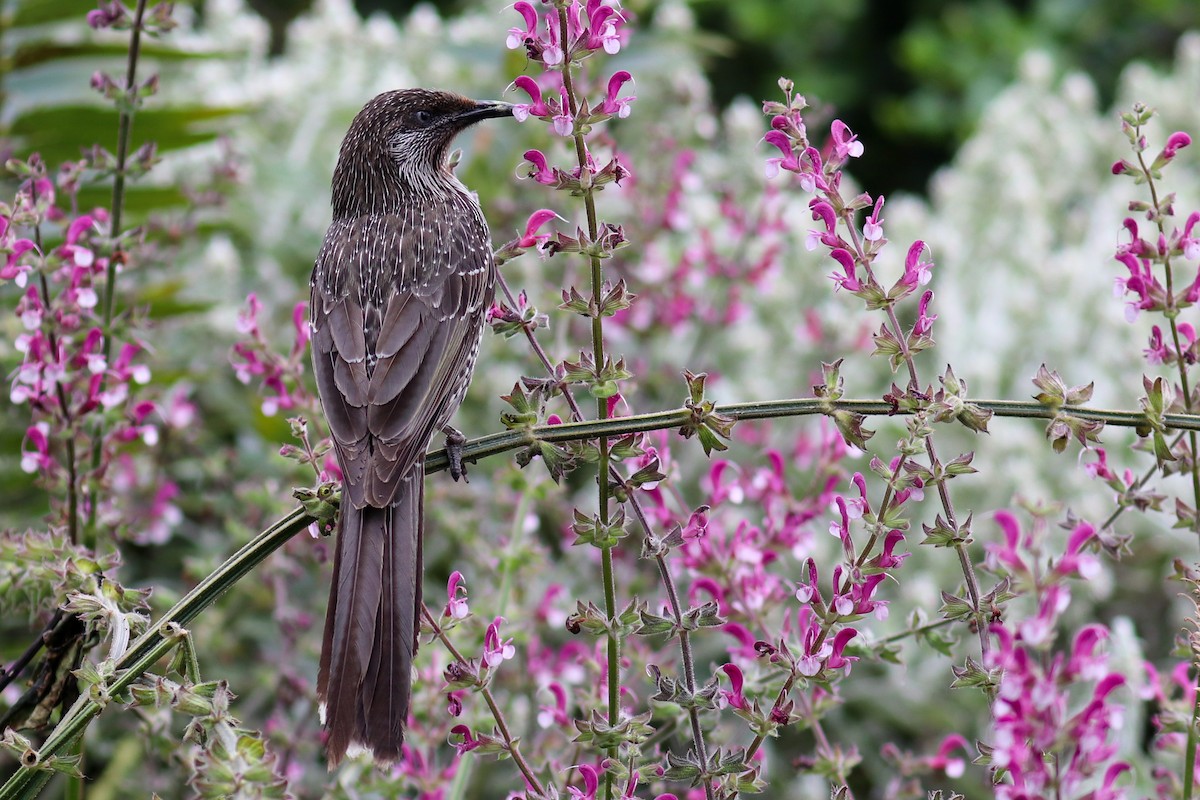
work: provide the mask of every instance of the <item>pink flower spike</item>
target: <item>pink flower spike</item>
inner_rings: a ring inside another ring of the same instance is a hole
[[[513,115],[520,123],[530,116],[542,118],[551,116],[551,112],[543,100],[541,89],[531,77],[523,75],[516,78],[513,83],[514,87],[523,91],[530,97],[530,103],[522,104],[514,104],[513,109]]]
[[[632,83],[632,76],[628,71],[622,70],[613,74],[608,82],[606,97],[597,111],[604,114],[614,114],[620,118],[627,118],[631,112],[631,104],[636,98],[636,94],[618,98],[620,92],[623,85],[628,82]]]

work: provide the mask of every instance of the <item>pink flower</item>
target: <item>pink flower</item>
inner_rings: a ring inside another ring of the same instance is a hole
[[[553,186],[558,183],[557,167],[553,169],[548,166],[546,157],[540,150],[532,149],[523,153],[523,158],[530,163],[532,168],[522,177],[530,177],[540,184]]]
[[[538,233],[541,227],[551,220],[556,218],[561,219],[557,213],[548,209],[541,209],[531,214],[527,221],[524,233],[516,245],[521,248],[542,247],[550,238],[551,234],[542,234]]]
[[[292,319],[295,336],[292,351],[292,357],[298,356],[303,352],[309,341],[311,332],[307,319],[307,312],[308,302],[300,301],[293,306]]]
[[[920,336],[927,335],[932,329],[933,322],[937,320],[937,315],[928,315],[928,308],[934,296],[932,291],[926,291],[922,296],[918,308],[918,316],[913,328],[913,334]]]
[[[951,753],[959,749],[968,750],[968,741],[959,734],[950,734],[943,739],[936,754],[925,759],[925,763],[932,769],[939,770],[945,773],[948,777],[955,778],[961,777],[965,771],[965,761],[961,758],[951,758]]]
[[[1066,550],[1063,556],[1055,565],[1055,572],[1064,577],[1076,575],[1086,580],[1095,578],[1101,567],[1098,560],[1093,554],[1082,552],[1083,547],[1090,541],[1095,538],[1095,529],[1089,523],[1081,523],[1074,528],[1069,538]]]
[[[256,335],[258,331],[257,316],[261,308],[261,304],[255,293],[251,292],[247,297],[247,303],[246,308],[238,313],[236,326],[239,333],[246,335]]]
[[[537,40],[538,15],[536,11],[530,3],[521,0],[513,5],[513,9],[522,15],[525,25],[524,29],[514,27],[509,30],[505,45],[510,49],[517,49]]]
[[[496,617],[488,627],[485,636],[483,659],[487,666],[494,669],[500,665],[503,661],[512,659],[515,655],[515,649],[512,643],[512,639],[500,640],[499,626],[505,620],[501,617]]]
[[[550,117],[552,113],[543,101],[541,89],[531,77],[523,75],[516,78],[513,83],[515,87],[525,92],[530,98],[530,103],[516,104],[513,107],[513,116],[520,122],[531,116],[542,118]]]
[[[455,570],[449,577],[447,588],[448,601],[442,616],[457,620],[463,619],[470,613],[467,601],[467,593],[465,587],[465,582],[461,572]]]
[[[748,704],[742,692],[744,681],[744,677],[740,668],[730,662],[720,667],[718,671],[723,673],[730,679],[731,690],[720,690],[720,695],[728,705],[736,709],[744,710],[748,709]]]
[[[573,135],[574,131],[574,118],[568,111],[564,110],[553,117],[553,129],[559,135],[565,137],[569,137]]]
[[[1200,222],[1200,212],[1193,212],[1189,215],[1185,225],[1184,230],[1179,244],[1185,258],[1192,260],[1200,259],[1200,239],[1193,237],[1192,232],[1197,223]]]
[[[595,800],[596,795],[599,785],[598,774],[595,768],[589,765],[584,764],[573,767],[580,772],[584,779],[584,789],[581,790],[573,786],[568,786],[567,789],[569,796],[572,800]]]
[[[1090,452],[1095,454],[1097,461],[1084,465],[1085,472],[1091,477],[1103,480],[1115,479],[1116,475],[1111,470],[1108,466],[1106,450],[1103,448],[1093,448],[1095,449],[1082,451],[1081,456]],[[1158,331],[1157,326],[1153,330]]]
[[[828,276],[836,283],[836,289],[845,289],[851,292],[860,291],[863,285],[856,279],[856,267],[853,257],[848,250],[839,247],[830,252],[830,256],[841,265],[844,275],[834,273]]]
[[[475,738],[470,728],[466,725],[460,724],[451,728],[450,735],[450,742],[455,748],[459,756],[477,748],[484,743],[480,740]]]
[[[771,179],[778,175],[781,169],[798,173],[801,169],[801,163],[793,148],[792,141],[786,134],[778,130],[770,130],[764,136],[764,141],[779,149],[783,155],[780,157],[768,158],[766,162],[766,178]]]
[[[45,422],[39,422],[26,430],[25,443],[29,445],[30,449],[23,447],[20,463],[22,470],[27,473],[41,472],[45,474],[51,472],[57,463],[50,453],[49,432],[49,425]]]
[[[631,103],[636,99],[636,95],[618,97],[622,86],[627,82],[632,82],[632,75],[627,71],[622,70],[613,74],[608,82],[606,97],[598,109],[599,113],[610,115],[614,114],[620,118],[627,118],[631,112]]]
[[[540,42],[542,49],[542,62],[549,68],[563,63],[565,55],[559,40],[559,9],[552,9],[547,25],[547,38],[544,42]]]
[[[864,224],[863,235],[866,240],[872,242],[877,242],[883,238],[883,231],[881,214],[884,202],[884,196],[879,196],[876,201],[871,214],[868,217]]]
[[[840,120],[834,120],[831,126],[832,143],[835,157],[841,160],[860,157],[864,151],[864,146],[857,140],[857,136]]]
[[[566,691],[560,683],[552,682],[545,687],[550,692],[554,699],[554,705],[541,705],[537,718],[539,726],[543,728],[558,727],[565,730],[570,725],[570,720],[567,714],[567,698]]]
[[[617,30],[617,24],[621,19],[620,14],[612,7],[603,5],[597,0],[589,0],[588,5],[589,28],[588,35],[585,41],[585,46],[590,50],[602,49],[610,55],[616,54],[621,48],[621,40]]]
[[[931,269],[935,265],[931,262],[923,262],[922,257],[926,249],[925,243],[918,239],[910,247],[906,256],[904,274],[900,282],[911,290],[915,290],[919,286],[927,284],[931,279]]]
[[[1014,515],[1007,511],[996,511],[994,516],[997,523],[1001,528],[1005,537],[1005,543],[1003,547],[992,543],[985,543],[985,549],[988,553],[987,560],[989,564],[998,564],[1006,568],[1009,572],[1019,575],[1029,575],[1029,568],[1018,551],[1029,544],[1023,541],[1019,523]]]
[[[859,633],[856,629],[847,627],[840,629],[834,637],[833,644],[824,667],[831,669],[842,669],[848,676],[852,663],[858,660],[858,656],[843,656],[846,645]]]
[[[1160,156],[1161,161],[1169,161],[1173,159],[1179,150],[1190,145],[1192,140],[1188,134],[1184,132],[1174,132],[1169,136]]]
[[[27,252],[35,249],[35,243],[28,239],[18,239],[10,233],[11,220],[6,216],[0,216],[0,254],[8,253],[0,270],[0,280],[14,280],[20,288],[25,288],[27,281],[27,274],[32,268],[27,264],[20,263],[21,257]]]

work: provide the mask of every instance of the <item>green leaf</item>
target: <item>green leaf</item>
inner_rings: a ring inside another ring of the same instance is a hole
[[[81,149],[94,142],[112,146],[116,140],[119,116],[114,108],[94,105],[68,105],[32,109],[13,120],[6,133],[18,139],[18,150],[38,151],[48,164],[79,158]],[[190,147],[211,140],[228,127],[224,122],[234,115],[244,113],[245,109],[238,107],[177,106],[169,108],[140,108],[134,117],[130,153],[147,141],[155,142],[160,152]]]
[[[11,61],[11,70],[24,69],[63,59],[100,58],[126,58],[128,51],[128,43],[119,41],[105,42],[87,41],[68,43],[51,40],[38,40],[25,43],[15,49]],[[141,55],[163,61],[193,60],[220,57],[228,55],[217,51],[193,51],[158,45],[143,45],[139,48]],[[91,4],[89,8],[95,8],[95,4]]]
[[[53,23],[72,18],[84,19],[88,11],[97,8],[96,3],[91,0],[18,0],[12,19],[6,27],[16,28]]]
[[[182,281],[169,281],[142,287],[137,298],[137,304],[149,306],[149,316],[153,319],[163,319],[208,311],[214,304],[210,302],[180,299],[179,294],[187,285]]]

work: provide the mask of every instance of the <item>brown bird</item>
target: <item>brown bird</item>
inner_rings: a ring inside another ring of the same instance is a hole
[[[343,142],[332,182],[332,218],[312,274],[310,312],[314,366],[320,399],[330,427],[344,481],[334,568],[318,677],[327,755],[331,769],[350,751],[369,750],[380,763],[399,759],[408,715],[422,595],[423,460],[431,435],[446,425],[464,397],[476,361],[486,312],[492,301],[496,276],[489,231],[477,198],[456,178],[448,164],[449,146],[457,134],[477,121],[512,114],[510,104],[474,101],[453,93],[413,89],[385,92],[367,103],[354,119]]]

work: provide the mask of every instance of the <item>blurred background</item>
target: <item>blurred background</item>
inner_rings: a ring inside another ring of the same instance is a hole
[[[633,38],[598,71],[630,70],[638,98],[631,118],[610,124],[612,140],[635,177],[600,196],[603,217],[623,225],[632,244],[608,265],[643,300],[608,333],[637,376],[626,397],[632,412],[677,406],[684,397],[681,368],[709,371],[712,397],[724,401],[809,396],[821,361],[846,356],[847,396],[878,397],[893,375],[868,354],[875,320],[829,286],[827,258],[804,248],[809,199],[785,180],[765,180],[761,100],[781,98],[777,79],[787,75],[815,107],[810,133],[840,117],[866,144],[850,175],[860,190],[887,196],[884,268],[899,276],[909,242],[925,239],[934,259],[938,346],[921,364],[930,383],[950,363],[975,397],[1026,399],[1039,363],[1061,371],[1070,385],[1097,382],[1096,405],[1136,409],[1149,321],[1129,322],[1111,287],[1121,268],[1111,257],[1134,187],[1109,175],[1109,165],[1128,151],[1116,114],[1138,99],[1161,111],[1151,137],[1200,127],[1200,5],[1193,0],[970,2],[628,0]],[[156,403],[189,409],[177,424],[164,419],[162,440],[122,461],[111,534],[123,554],[122,581],[156,587],[152,605],[159,612],[239,545],[291,507],[290,489],[313,475],[278,453],[292,439],[286,417],[312,409],[304,358],[293,361],[287,400],[237,376],[238,312],[255,293],[265,342],[285,355],[294,341],[293,317],[328,219],[328,183],[341,137],[355,112],[377,91],[420,84],[505,100],[511,79],[529,70],[523,52],[505,49],[505,32],[520,20],[504,1],[209,0],[177,4],[178,30],[146,41],[139,75],[160,74],[160,90],[135,117],[133,148],[153,140],[163,161],[126,196],[130,219],[146,242],[141,261],[121,277],[122,301],[151,355]],[[196,624],[202,666],[231,680],[246,725],[266,731],[298,793],[316,797],[327,779],[318,761],[312,691],[327,580],[324,544],[300,537]],[[560,585],[559,605],[595,595],[595,576],[563,539],[571,505],[594,502],[594,483],[582,472],[557,488],[537,465],[525,470],[495,458],[473,469],[469,487],[434,477],[428,490],[438,536],[427,548],[428,587],[461,569],[488,617],[500,598],[528,611]],[[123,72],[126,34],[87,29],[88,0],[9,0],[0,4],[0,146],[5,157],[39,152],[52,168],[93,146],[115,147],[116,113],[88,88],[93,71]],[[889,768],[873,757],[884,740],[930,751],[945,730],[982,738],[986,708],[945,703],[948,661],[917,647],[905,672],[865,662],[847,688],[843,730],[870,756],[858,774],[860,796],[883,796]],[[1166,660],[1185,610],[1161,578],[1194,541],[1154,514],[1123,519],[1120,530],[1138,537],[1135,552],[1080,591],[1072,619],[1109,622],[1123,664]],[[960,480],[955,501],[981,519],[996,508],[1045,500],[1097,521],[1112,511],[1109,493],[1078,467],[1094,457],[1049,452],[1038,424],[999,419],[986,439],[947,432],[943,454],[978,449],[983,480]],[[479,193],[498,245],[519,234],[530,211],[562,200],[516,177],[522,151],[536,146],[561,163],[567,151],[539,125],[483,126],[462,139],[461,178]],[[91,796],[182,795],[169,718],[109,714],[89,756],[102,777]],[[38,528],[54,497],[19,467],[29,408],[5,403],[0,411],[0,528]],[[486,335],[481,369],[455,425],[472,437],[497,430],[501,395],[537,366],[519,342]],[[585,333],[555,310],[561,288],[583,281],[576,263],[530,255],[504,267],[508,281],[554,318],[545,340],[555,359],[574,356]],[[814,479],[803,456],[824,433],[814,420],[738,426],[746,474],[767,464],[768,446],[788,453],[788,478],[801,487]],[[932,611],[960,579],[953,560],[908,543],[913,552],[889,624],[898,629],[914,607]],[[670,465],[685,500],[700,503],[709,462],[691,447]],[[1168,173],[1184,216],[1200,202],[1200,168],[1190,150]],[[512,775],[491,762],[463,778],[465,796],[502,797]],[[1122,431],[1105,432],[1112,468],[1143,470],[1151,463]],[[0,661],[23,649],[33,626],[29,618],[0,617]],[[0,367],[9,375],[22,360],[12,343],[21,322],[0,315]],[[653,598],[660,589],[633,552],[622,592]],[[1147,721],[1132,709],[1122,745],[1149,763]],[[80,209],[108,204],[109,186],[97,180],[80,191]],[[346,777],[330,792],[347,797],[389,795]],[[779,745],[778,769],[786,776],[795,750],[811,744],[796,735]],[[515,633],[522,646],[564,640],[532,625]],[[439,710],[437,657],[430,647],[427,708]],[[902,434],[900,426],[880,421],[881,455]],[[724,642],[711,642],[700,656],[710,666],[724,657]],[[430,729],[428,751],[445,756],[445,731]],[[959,788],[984,793],[977,771]],[[11,285],[0,290],[6,309],[19,296]],[[147,741],[159,760],[139,761]],[[524,722],[537,714],[529,690]]]

